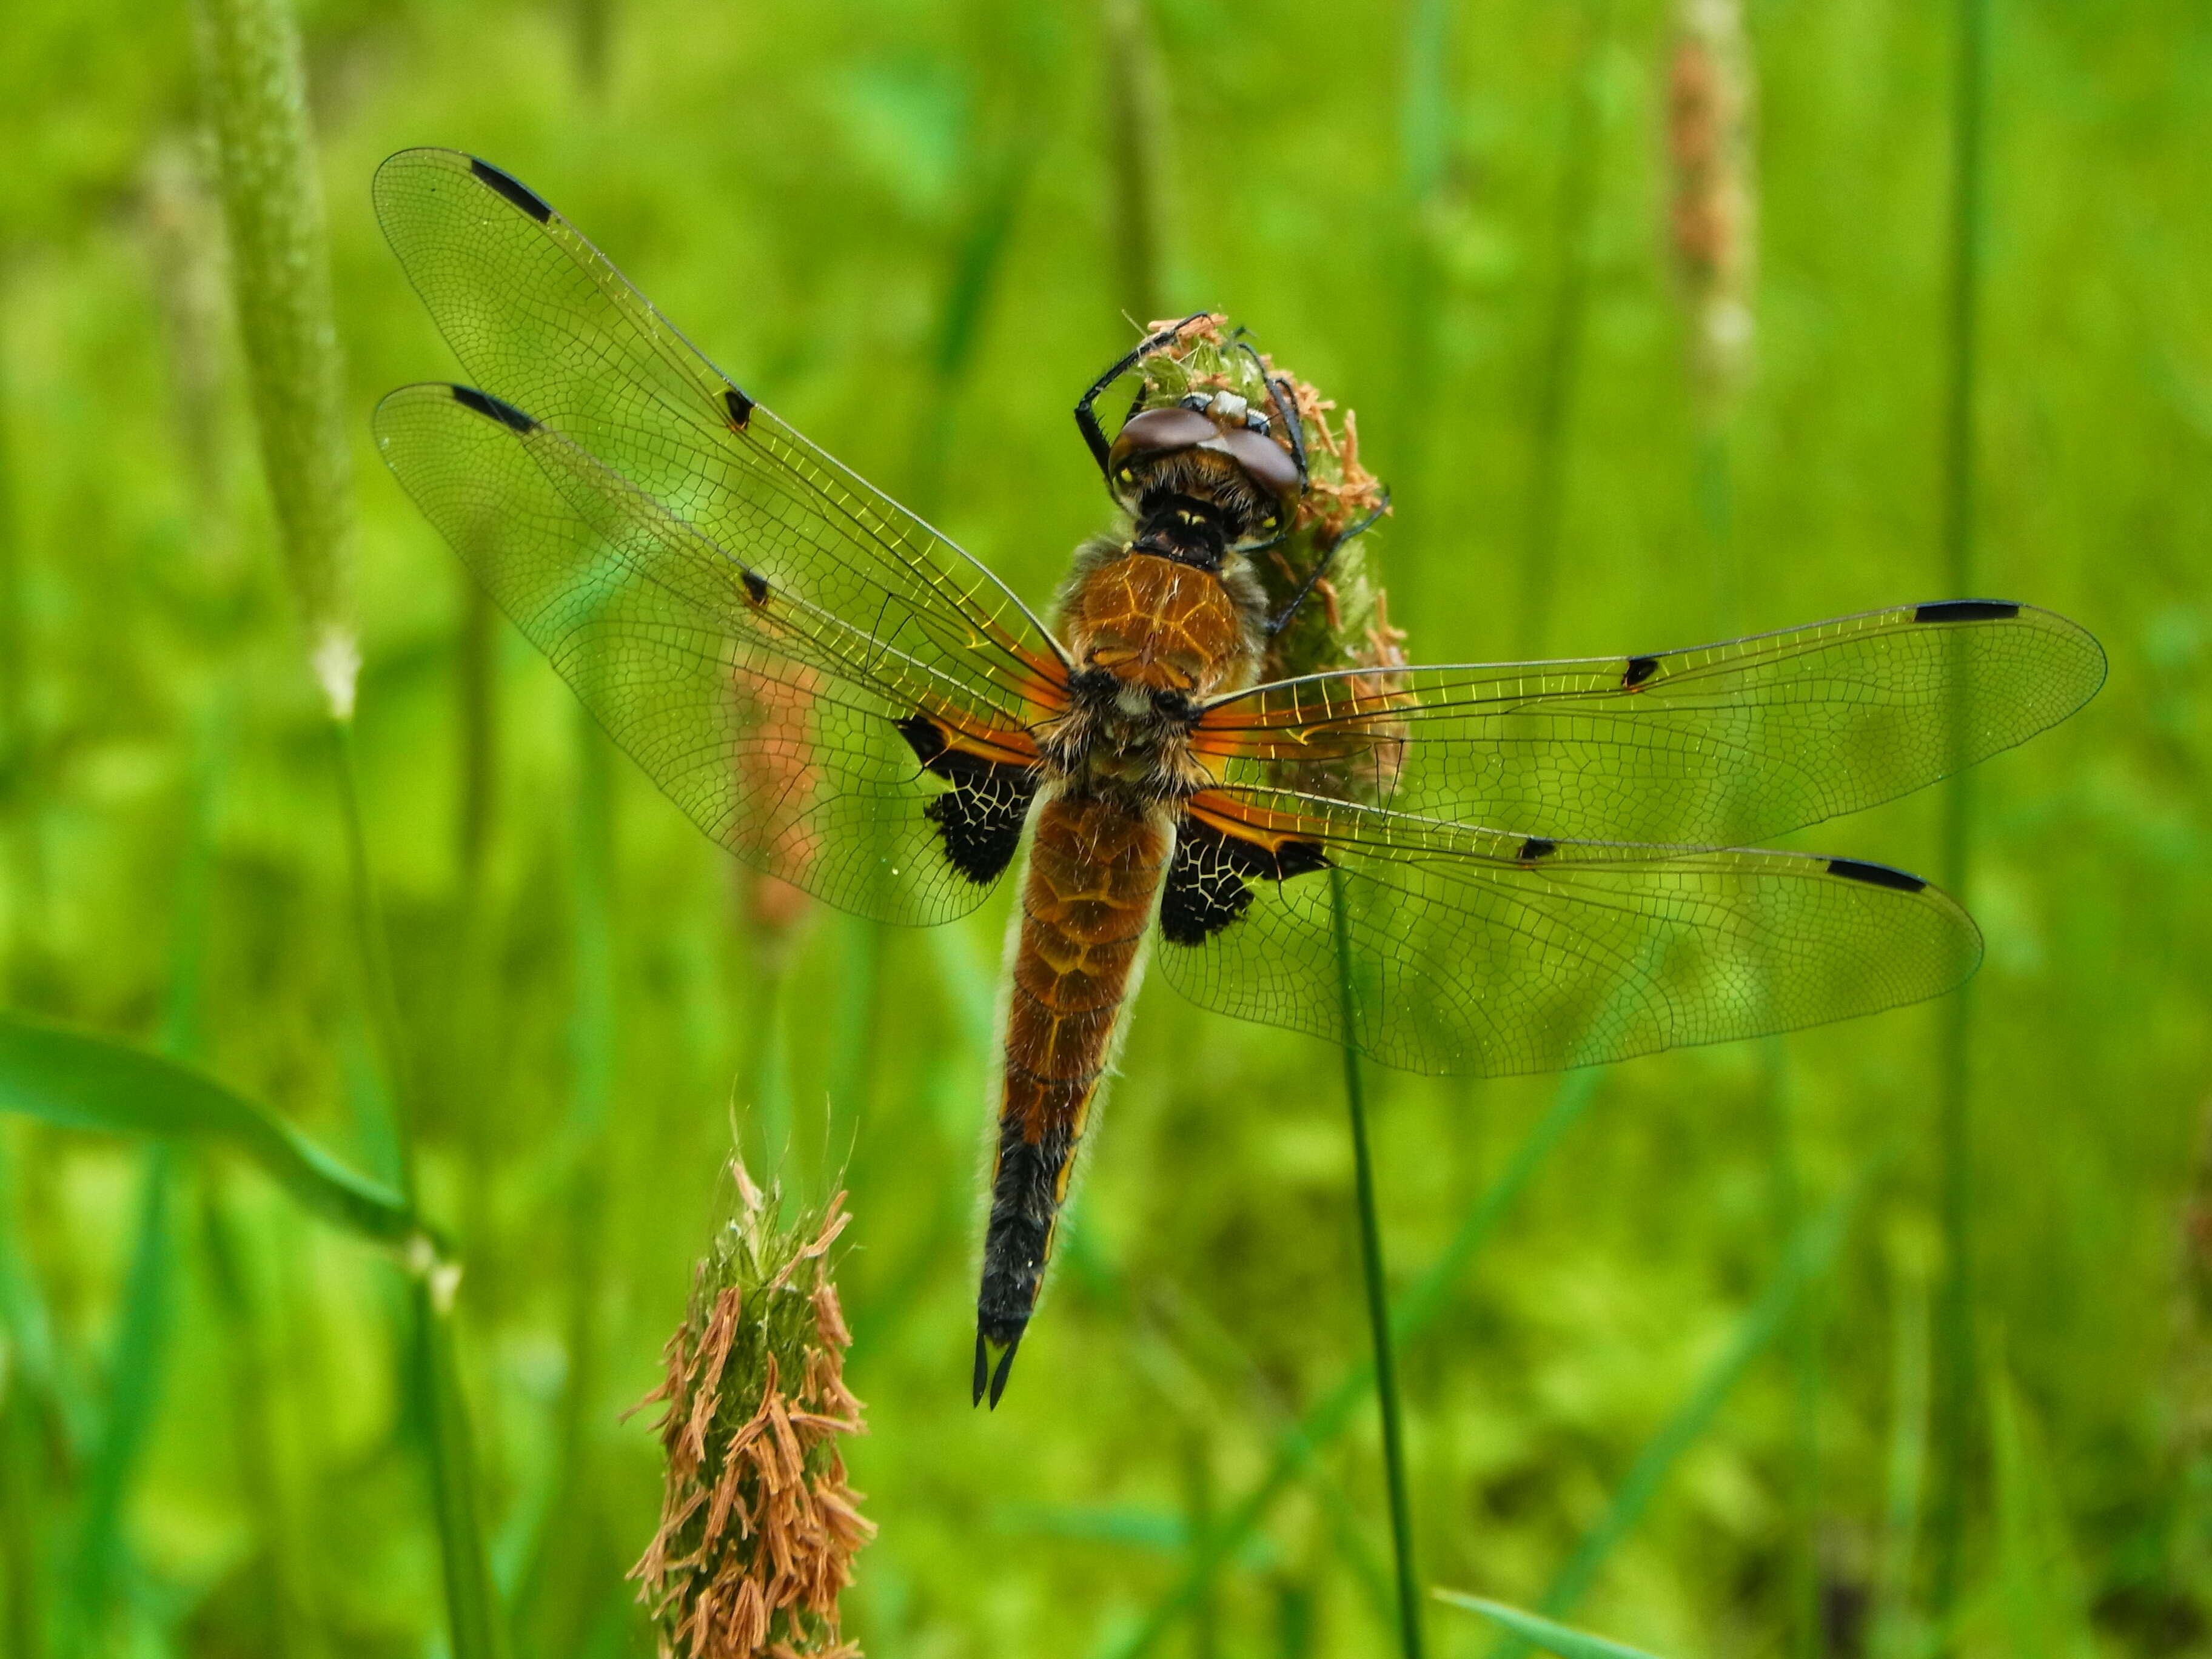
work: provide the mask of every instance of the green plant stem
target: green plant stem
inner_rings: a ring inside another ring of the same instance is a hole
[[[125,1288],[122,1316],[109,1361],[101,1427],[84,1480],[74,1574],[72,1626],[77,1646],[84,1652],[100,1651],[113,1638],[121,1612],[132,1600],[125,1589],[130,1563],[122,1527],[125,1507],[157,1412],[171,1314],[171,1264],[173,1250],[169,1218],[176,1172],[175,1149],[158,1141],[146,1150],[143,1168],[137,1241]]]
[[[1401,1650],[1408,1659],[1419,1659],[1423,1649],[1421,1616],[1424,1610],[1415,1572],[1410,1500],[1405,1475],[1401,1407],[1395,1366],[1365,1098],[1355,1039],[1357,1030],[1348,922],[1342,872],[1330,871],[1340,985],[1343,1061],[1359,1218],[1364,1285],[1370,1318],[1393,1538]]]
[[[1212,1577],[1244,1544],[1295,1479],[1346,1425],[1376,1379],[1372,1358],[1355,1362],[1325,1395],[1278,1438],[1266,1473],[1241,1501],[1227,1510],[1208,1536],[1194,1541],[1185,1572],[1133,1631],[1103,1650],[1109,1659],[1129,1659],[1146,1650],[1203,1595]],[[1504,1170],[1471,1206],[1449,1242],[1400,1300],[1391,1318],[1391,1337],[1401,1346],[1425,1333],[1443,1311],[1452,1289],[1503,1218],[1595,1098],[1601,1073],[1592,1068],[1567,1075],[1547,1112],[1517,1148]]]
[[[1521,599],[1522,647],[1528,656],[1540,654],[1548,633],[1565,504],[1567,453],[1585,321],[1590,222],[1595,210],[1601,118],[1596,73],[1610,30],[1611,0],[1589,0],[1584,45],[1575,63],[1561,162],[1555,286],[1540,357],[1531,419],[1531,459]]]
[[[1929,1431],[1929,1320],[1925,1277],[1917,1271],[1905,1276],[1893,1293],[1892,1420],[1887,1455],[1883,1522],[1869,1650],[1875,1659],[1902,1659],[1919,1650],[1913,1601],[1915,1544],[1921,1522]]]
[[[264,1321],[249,1287],[246,1260],[226,1208],[223,1180],[214,1166],[204,1164],[200,1183],[202,1233],[210,1288],[225,1328],[223,1346],[232,1389],[233,1420],[240,1453],[241,1484],[268,1559],[271,1650],[281,1659],[317,1651],[307,1573],[300,1555],[298,1530],[289,1515],[279,1469],[275,1395],[271,1388]]]
[[[1453,0],[1415,0],[1407,12],[1400,122],[1401,166],[1404,196],[1404,256],[1400,272],[1402,338],[1399,414],[1391,443],[1394,488],[1401,501],[1416,501],[1429,475],[1429,441],[1434,422],[1430,408],[1436,396],[1439,311],[1444,284],[1436,242],[1438,216],[1445,192],[1454,117],[1449,65]],[[1416,511],[1393,523],[1394,544],[1404,550],[1424,516]]]
[[[424,1423],[424,1449],[439,1528],[450,1637],[456,1659],[495,1659],[505,1650],[473,1472],[474,1449],[453,1333],[453,1297],[459,1272],[426,1249],[410,1264],[414,1382]],[[397,1180],[410,1210],[416,1202],[414,1101],[388,951],[368,854],[350,719],[328,722],[340,793],[357,967],[378,1060],[392,1103]]]
[[[1139,327],[1164,316],[1166,306],[1162,234],[1164,223],[1159,149],[1167,125],[1162,116],[1159,77],[1150,37],[1145,0],[1103,0],[1109,155],[1112,176],[1115,252],[1119,266],[1117,298]]]
[[[1937,1304],[1932,1436],[1936,1453],[1930,1520],[1929,1619],[1937,1629],[1947,1629],[1957,1595],[1975,1434],[1972,1419],[1979,1392],[1975,1374],[1970,1051],[1972,1003],[1963,991],[1954,994],[1944,1009],[1937,1073],[1940,1209],[1946,1256]],[[1972,592],[1976,534],[1974,474],[1980,228],[1984,186],[1984,86],[1988,44],[1988,0],[1958,0],[1946,349],[1942,538],[1948,592],[1963,598]],[[1946,887],[1963,898],[1968,885],[1974,817],[1970,779],[1953,777],[1944,798],[1942,865]],[[1967,710],[1954,709],[1953,728],[1962,731]]]

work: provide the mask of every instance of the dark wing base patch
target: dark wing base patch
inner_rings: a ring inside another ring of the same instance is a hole
[[[1279,880],[1327,867],[1328,861],[1318,842],[1287,840],[1273,848],[1228,834],[1194,817],[1185,817],[1178,830],[1175,854],[1163,888],[1159,921],[1163,936],[1171,944],[1195,947],[1242,917],[1251,902],[1253,878]]]
[[[925,816],[935,823],[949,862],[967,879],[979,885],[993,882],[1008,867],[1017,852],[1036,783],[1030,768],[1018,763],[990,761],[951,746],[943,726],[927,716],[916,714],[896,725],[924,769],[952,786],[923,808]]]

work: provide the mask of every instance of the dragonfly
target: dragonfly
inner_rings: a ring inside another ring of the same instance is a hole
[[[2079,709],[2103,681],[2103,652],[2081,626],[2032,605],[1972,599],[1905,605],[1696,648],[1528,663],[1356,668],[1265,679],[1272,616],[1252,571],[1297,512],[1310,481],[1295,400],[1194,394],[1105,426],[1100,398],[1179,335],[1150,334],[1083,394],[1075,418],[1112,500],[1114,528],[1080,547],[1055,608],[1042,614],[962,548],[806,440],[697,350],[569,222],[509,173],[455,150],[417,148],[385,161],[372,191],[383,231],[469,379],[401,387],[375,410],[378,449],[407,493],[617,743],[707,835],[749,865],[840,908],[890,925],[940,925],[974,911],[1018,865],[971,1389],[995,1408],[1036,1307],[1076,1159],[1146,963],[1189,1000],[1226,1015],[1310,1034],[1413,1073],[1496,1076],[1580,1066],[1862,1016],[1949,992],[1978,967],[1981,936],[1957,902],[1914,874],[1863,860],[1757,849],[1751,844],[1903,795],[2021,742]]]

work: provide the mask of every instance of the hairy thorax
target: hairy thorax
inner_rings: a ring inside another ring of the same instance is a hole
[[[1233,559],[1219,574],[1131,549],[1127,543],[1102,538],[1080,548],[1060,605],[1060,635],[1075,666],[1068,708],[1039,738],[1048,771],[1074,789],[1156,800],[1182,799],[1212,781],[1188,748],[1190,730],[1205,701],[1251,684],[1260,657],[1261,589],[1242,559]]]

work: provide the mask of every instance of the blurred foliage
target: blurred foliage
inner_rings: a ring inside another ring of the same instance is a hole
[[[850,1449],[880,1535],[859,1559],[847,1627],[871,1652],[950,1656],[1090,1652],[1139,1626],[1279,1448],[1365,1352],[1338,1066],[1331,1052],[1146,992],[1024,1374],[995,1415],[970,1411],[971,1299],[999,907],[930,935],[811,914],[769,940],[747,882],[623,763],[591,783],[567,692],[503,624],[475,636],[455,561],[374,464],[365,413],[389,386],[452,371],[376,232],[366,182],[380,157],[452,143],[508,167],[589,233],[720,363],[840,456],[1042,599],[1103,493],[1067,417],[1088,380],[1134,337],[1125,315],[1217,308],[1359,417],[1397,509],[1373,544],[1421,660],[1507,654],[1531,550],[1546,649],[1648,650],[1941,593],[1937,547],[1949,13],[1899,0],[1760,0],[1747,16],[1759,78],[1757,374],[1724,441],[1732,509],[1724,538],[1700,484],[1710,442],[1667,264],[1666,75],[1672,9],[1652,0],[1260,11],[1152,0],[1160,295],[1123,293],[1108,48],[1129,10],[1016,5],[331,0],[304,10],[353,432],[368,836],[419,1094],[424,1212],[450,1226],[493,1561],[520,1654],[650,1650],[623,1579],[657,1504],[658,1452],[641,1419],[619,1421],[681,1316],[734,1121],[788,1190],[819,1203],[842,1178],[850,1361],[872,1432]],[[2212,1397],[2194,1146],[2212,1078],[2212,31],[2200,8],[2006,0],[1992,8],[1978,485],[1982,586],[2068,612],[2113,659],[2104,696],[2070,725],[1983,769],[1971,891],[1990,953],[1972,994],[1978,1330],[1989,1357],[1955,1635],[1971,1653],[2203,1651],[2212,1627]],[[140,1041],[163,1031],[176,934],[200,926],[196,1059],[365,1170],[391,1168],[373,1037],[349,990],[346,851],[324,720],[279,567],[196,127],[183,7],[13,0],[0,48],[0,962],[11,1008]],[[1746,1369],[1613,1544],[1571,1618],[1659,1653],[1859,1652],[1911,1638],[1933,1224],[1935,1012],[1624,1066],[1596,1081],[1403,1359],[1422,1570],[1432,1582],[1534,1607],[1736,1340],[1805,1218],[1893,1146],[1809,1311]],[[203,1163],[49,1123],[0,1121],[0,1629],[25,1653],[404,1654],[442,1626],[395,1271],[277,1190]],[[1156,1647],[1200,1655],[1382,1652],[1389,1646],[1384,1506],[1370,1413],[1312,1455]],[[1411,1283],[1508,1168],[1556,1081],[1479,1086],[1370,1073],[1394,1267]],[[1910,867],[1933,862],[1932,796],[1803,839]],[[184,914],[201,737],[219,712],[226,759],[209,804],[205,923]],[[143,1422],[110,1547],[111,1424]],[[471,637],[487,638],[495,743],[468,716]],[[1438,1652],[1487,1650],[1478,1619],[1437,1618]],[[77,1608],[88,1543],[107,1552],[100,1607]]]

